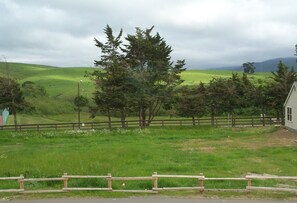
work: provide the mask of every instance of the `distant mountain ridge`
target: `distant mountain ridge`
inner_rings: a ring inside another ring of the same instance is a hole
[[[258,72],[270,72],[275,71],[277,70],[277,66],[280,61],[282,61],[285,65],[289,67],[289,68],[294,67],[294,70],[297,71],[297,66],[296,57],[284,57],[282,58],[276,58],[268,60],[261,62],[255,62],[254,66],[256,67],[255,71]],[[216,70],[235,70],[233,71],[243,70],[242,66],[234,66],[232,67],[228,67],[216,68]]]

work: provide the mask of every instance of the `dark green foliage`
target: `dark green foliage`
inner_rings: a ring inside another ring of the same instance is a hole
[[[206,87],[206,97],[207,103],[212,120],[213,125],[214,123],[214,117],[220,115],[224,113],[229,113],[232,117],[236,111],[241,110],[245,108],[252,107],[254,106],[254,95],[256,87],[248,78],[246,74],[243,74],[241,78],[236,74],[233,73],[231,78],[213,78],[210,82]]]
[[[21,90],[20,85],[16,80],[9,78],[4,77],[0,77],[0,108],[4,109],[5,108],[9,108],[10,112],[14,115],[14,122],[16,126],[17,122],[16,116],[17,112],[28,109],[32,108],[31,107],[25,100],[23,96],[23,94]]]
[[[123,55],[120,53],[122,41],[121,42],[122,30],[120,32],[117,37],[114,36],[111,28],[107,25],[104,31],[107,38],[107,42],[103,43],[99,41],[95,38],[96,46],[101,49],[102,54],[100,60],[95,60],[95,65],[100,67],[104,70],[102,71],[95,70],[91,75],[96,85],[96,90],[94,94],[94,100],[98,108],[91,108],[94,114],[98,110],[106,114],[110,118],[112,114],[120,113],[122,123],[122,127],[125,127],[125,122],[128,105],[130,100],[130,96],[133,92],[134,87],[131,83],[130,71],[128,68],[127,62],[124,59]]]
[[[176,91],[175,100],[175,105],[176,112],[178,116],[187,117],[191,117],[194,122],[195,117],[201,117],[205,115],[206,115],[208,107],[207,106],[208,104],[206,98],[206,88],[204,84],[200,82],[200,85],[196,86],[183,86]],[[192,123],[195,124],[195,122]]]
[[[244,73],[251,74],[252,74],[256,71],[255,70],[254,62],[246,62],[245,64],[244,62],[242,66],[244,70]]]
[[[286,99],[292,85],[297,79],[297,73],[294,71],[293,66],[289,71],[289,69],[281,60],[278,65],[278,68],[276,72],[272,72],[273,76],[273,78],[272,76],[273,82],[269,85],[268,90],[268,95],[271,97],[270,102],[270,106],[275,109],[277,114],[278,118],[280,117],[282,121],[283,124],[284,122],[284,116],[283,105]]]
[[[254,86],[254,90],[252,91],[251,92],[251,97],[249,97],[253,100],[251,100],[254,106],[254,108],[256,108],[260,110],[260,113],[264,115],[268,113],[271,108],[269,104],[273,101],[273,97],[269,96],[269,89],[270,83],[266,81],[257,81],[260,83],[256,86]]]
[[[128,35],[126,39],[128,43],[123,50],[126,54],[125,58],[131,70],[137,88],[133,99],[138,111],[139,119],[143,122],[139,124],[143,126],[149,125],[151,121],[163,105],[171,98],[174,87],[182,83],[180,76],[180,74],[184,70],[185,60],[178,60],[174,66],[170,56],[172,49],[161,36],[157,32],[154,36],[152,33],[154,26],[149,29],[143,30],[137,27],[135,35]]]
[[[31,81],[26,81],[22,84],[22,88],[24,95],[24,96],[35,97],[35,98],[39,96],[46,96],[46,91],[44,87],[37,84]]]
[[[167,45],[165,40],[158,34],[152,35],[153,28],[142,30],[137,27],[135,35],[128,35],[125,39],[129,42],[123,49],[121,39],[122,33],[122,29],[117,37],[113,36],[112,30],[108,25],[104,30],[107,37],[107,43],[102,43],[95,38],[96,46],[100,48],[102,54],[100,60],[95,61],[95,65],[101,67],[103,71],[96,70],[91,75],[96,83],[96,90],[94,94],[94,100],[97,106],[91,109],[93,113],[99,110],[109,116],[120,114],[122,123],[122,127],[125,127],[125,121],[127,113],[138,113],[140,120],[140,125],[145,126],[149,124],[164,103],[168,103],[171,97],[174,88],[182,82],[180,74],[184,70],[185,60],[178,60],[174,66],[170,59],[170,55],[172,51],[171,47]]]
[[[88,103],[89,103],[87,98],[83,96],[79,95],[81,96],[77,97],[79,96],[75,97],[74,102],[75,106],[78,107],[84,107],[88,105]]]
[[[214,116],[222,113],[226,111],[232,111],[227,107],[231,105],[235,102],[234,97],[235,96],[236,96],[235,92],[235,88],[232,84],[230,87],[228,83],[228,79],[222,78],[213,78],[207,87],[207,99],[210,113],[212,120],[212,125],[214,125]]]

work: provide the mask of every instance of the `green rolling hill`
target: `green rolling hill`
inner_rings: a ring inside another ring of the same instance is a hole
[[[14,78],[18,79],[20,83],[27,81],[31,81],[36,83],[42,86],[46,89],[49,96],[60,97],[58,96],[72,97],[76,94],[77,90],[77,85],[78,81],[83,80],[82,84],[82,88],[88,95],[92,93],[94,88],[92,82],[88,78],[84,77],[86,72],[91,72],[96,68],[76,67],[68,68],[64,68],[49,66],[29,64],[15,63],[8,63],[11,74]],[[182,73],[182,79],[184,80],[184,84],[190,85],[195,84],[199,84],[200,82],[207,83],[214,77],[230,77],[232,73],[237,73],[241,75],[243,71],[217,70],[187,70]],[[268,77],[272,74],[268,72],[257,72],[253,75],[248,76],[254,80],[263,79]],[[5,63],[0,63],[0,75],[4,75],[6,71]]]
[[[19,115],[20,123],[34,123],[34,121],[41,123],[56,122],[76,122],[75,110],[73,102],[74,99],[77,94],[78,82],[82,80],[80,87],[80,93],[91,100],[94,89],[94,84],[89,78],[84,77],[86,72],[93,72],[94,68],[79,67],[63,68],[50,66],[16,63],[0,63],[0,75],[4,75],[8,72],[6,70],[7,64],[11,76],[18,80],[21,84],[27,81],[31,81],[45,88],[47,96],[43,98],[27,98],[28,101],[34,104],[36,111],[33,115]],[[214,70],[187,70],[182,73],[183,84],[190,85],[199,84],[200,82],[207,83],[214,77],[230,77],[234,73],[242,74],[242,71]],[[260,72],[249,76],[252,80],[256,81],[259,79],[264,79],[270,76],[272,73],[264,72]],[[81,116],[86,120],[91,121],[89,117],[88,109],[85,109]],[[102,120],[102,118],[98,118],[97,119]]]

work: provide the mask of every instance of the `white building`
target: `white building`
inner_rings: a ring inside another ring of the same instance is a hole
[[[294,82],[288,95],[286,100],[284,104],[285,110],[285,126],[290,129],[297,131],[297,82]]]

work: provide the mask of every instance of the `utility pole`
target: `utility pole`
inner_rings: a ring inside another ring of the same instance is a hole
[[[81,79],[78,83],[78,88],[77,93],[78,103],[77,108],[78,106],[78,129],[80,129],[81,122],[80,119],[81,121],[80,114],[80,110],[81,112],[80,105],[80,84],[82,81]]]

